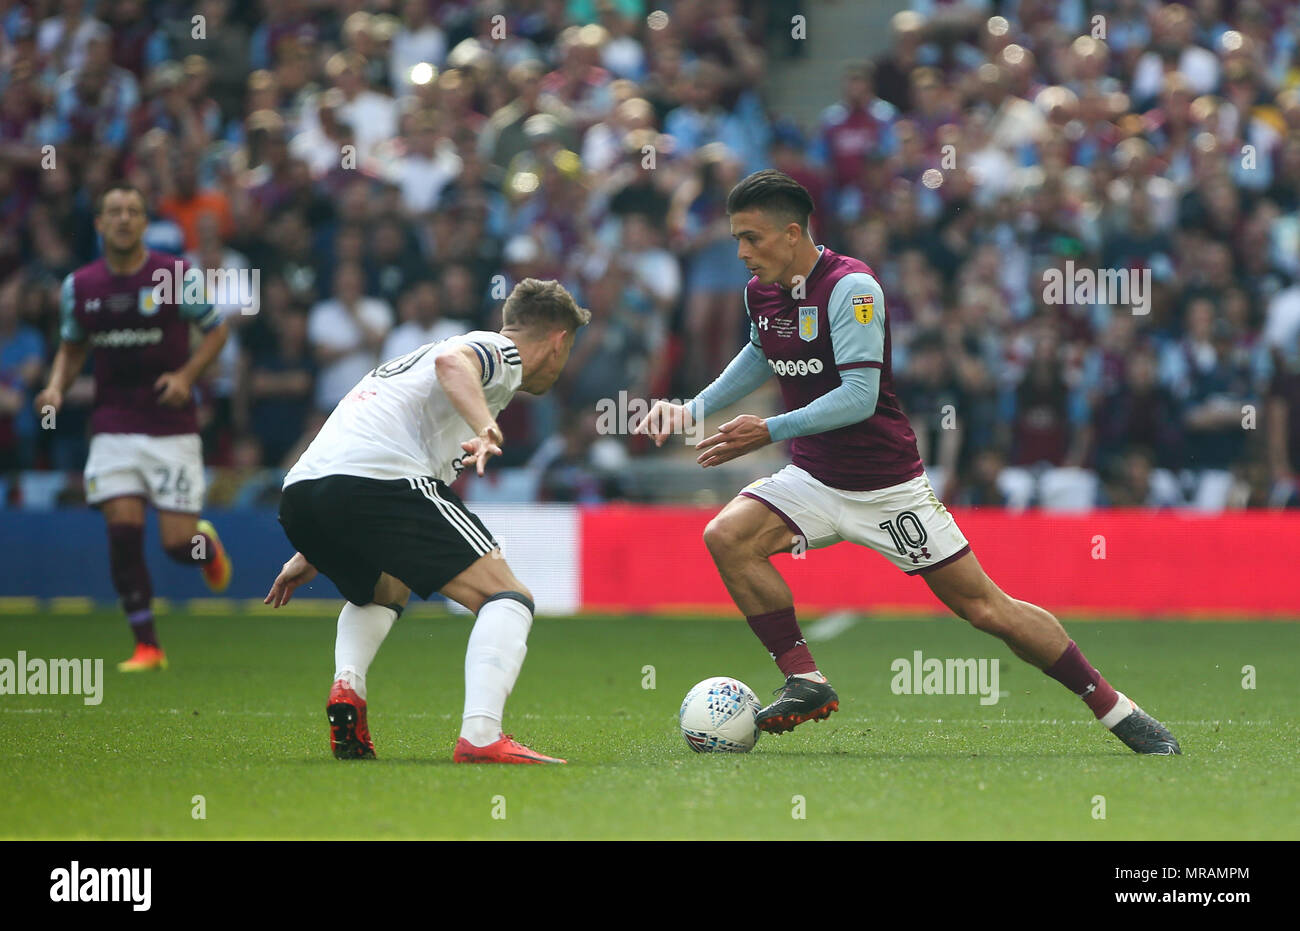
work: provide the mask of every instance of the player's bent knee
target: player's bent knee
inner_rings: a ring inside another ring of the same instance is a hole
[[[531,591],[520,585],[518,589],[502,591],[493,594],[484,599],[483,603],[479,610],[494,601],[505,600],[515,601],[523,605],[531,614],[535,613],[535,605]]]
[[[715,557],[720,555],[728,550],[734,537],[731,533],[726,523],[720,515],[710,520],[703,533],[703,539],[706,547]]]
[[[712,519],[706,526],[703,537],[706,546],[715,558],[738,555],[752,539],[752,535],[748,533],[740,520],[724,511]]]
[[[961,603],[957,612],[962,618],[966,620],[976,629],[995,636],[1000,636],[1007,631],[1003,612],[999,611],[997,603],[992,598],[974,598]]]

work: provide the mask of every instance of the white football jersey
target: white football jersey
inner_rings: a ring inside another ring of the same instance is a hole
[[[340,474],[386,480],[431,476],[451,484],[463,468],[461,443],[473,439],[476,431],[457,412],[436,377],[436,357],[468,345],[475,350],[483,369],[483,392],[493,418],[510,402],[521,383],[522,369],[518,349],[510,339],[496,332],[476,331],[424,345],[378,366],[358,382],[338,404],[315,438],[286,476],[283,487],[300,481]]]

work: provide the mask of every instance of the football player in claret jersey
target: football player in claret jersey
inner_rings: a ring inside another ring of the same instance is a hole
[[[80,373],[93,349],[94,399],[90,425],[93,436],[84,472],[87,501],[102,511],[107,524],[111,578],[136,640],[134,654],[117,668],[127,672],[166,668],[167,662],[154,628],[151,579],[143,554],[145,506],[149,501],[157,511],[162,548],[173,561],[200,569],[209,588],[219,593],[230,584],[232,565],[211,523],[198,517],[204,501],[205,474],[193,392],[194,382],[220,352],[228,333],[218,311],[206,302],[185,303],[183,281],[173,281],[170,293],[178,296],[175,304],[156,301],[159,273],[176,277],[176,268],[189,269],[178,257],[146,249],[143,238],[147,222],[144,196],[132,186],[119,184],[104,191],[94,221],[103,243],[103,257],[69,274],[63,281],[61,299],[61,339],[46,388],[35,398],[36,411],[61,408],[64,392]],[[196,326],[204,335],[191,353],[191,331]]]
[[[892,386],[888,308],[874,273],[865,263],[814,244],[807,227],[814,203],[803,186],[776,170],[763,170],[744,179],[729,193],[728,212],[740,259],[753,275],[743,294],[751,339],[715,381],[684,406],[658,402],[637,428],[660,444],[675,431],[743,398],[775,373],[788,412],[771,418],[740,415],[700,442],[698,461],[707,469],[772,443],[791,440],[793,464],[744,488],[706,527],[703,538],[732,597],[787,679],[776,700],[759,711],[759,728],[776,734],[838,710],[838,697],[814,660],[797,623],[791,591],[769,560],[775,554],[847,541],[874,549],[907,573],[920,575],[948,608],[978,629],[1002,639],[1013,652],[1074,692],[1116,737],[1138,753],[1179,754],[1179,743],[1165,727],[1108,684],[1048,611],[1008,596],[986,575],[950,513],[939,502],[926,478],[913,434]]]
[[[449,487],[464,468],[474,466],[481,475],[490,456],[500,455],[504,439],[495,418],[519,390],[540,396],[553,386],[568,359],[577,331],[591,317],[558,282],[524,279],[504,303],[501,332],[477,331],[422,346],[375,368],[342,399],[284,481],[279,520],[297,553],[284,565],[265,601],[278,608],[319,571],[332,580],[346,600],[338,619],[334,681],[326,703],[332,751],[338,759],[373,759],[376,753],[367,722],[366,677],[371,662],[412,592],[427,600],[436,590],[476,614],[465,659],[465,698],[461,732],[452,759],[461,763],[564,763],[534,751],[501,732],[505,702],[521,670],[534,613],[532,595],[514,575],[489,531]]]

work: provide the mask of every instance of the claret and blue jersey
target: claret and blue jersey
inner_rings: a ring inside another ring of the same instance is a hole
[[[205,332],[221,324],[221,312],[206,301],[187,301],[180,286],[174,290],[181,299],[173,303],[159,303],[154,296],[159,274],[174,275],[177,257],[150,250],[142,266],[130,275],[115,275],[102,258],[66,275],[61,289],[61,339],[70,342],[88,342],[93,352],[95,399],[90,425],[93,433],[137,433],[159,436],[198,433],[198,424],[193,399],[180,408],[160,404],[155,384],[160,375],[182,368],[191,356],[191,323]],[[188,270],[189,264],[181,261],[181,268]]]
[[[903,483],[924,473],[914,434],[900,407],[892,383],[889,326],[882,289],[867,264],[823,247],[802,288],[789,290],[778,284],[765,285],[752,278],[745,290],[745,306],[751,322],[751,341],[763,354],[778,380],[787,411],[803,408],[841,385],[843,373],[861,369],[879,370],[879,386],[874,411],[867,418],[829,431],[796,437],[792,441],[792,462],[829,486],[846,490],[873,490]]]

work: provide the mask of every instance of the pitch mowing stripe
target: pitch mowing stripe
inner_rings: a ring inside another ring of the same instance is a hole
[[[306,597],[295,597],[289,604],[275,610],[258,599],[248,599],[243,602],[246,613],[257,613],[283,617],[302,616],[329,616],[338,614],[343,600],[341,596],[337,599]]]
[[[995,723],[1019,726],[1056,726],[1063,725],[1096,726],[1096,720],[1070,719],[1014,719],[910,718],[888,719],[865,717],[844,717],[837,715],[831,722],[881,725],[908,724],[987,725]],[[1257,726],[1266,727],[1285,727],[1294,723],[1268,720],[1168,720],[1165,724],[1178,727]],[[203,714],[225,716],[287,718],[293,719],[314,717],[315,711],[282,711],[210,709]],[[571,720],[592,721],[606,718],[622,720],[622,716],[570,713],[512,713],[510,718],[535,721]],[[408,712],[387,710],[384,717],[426,720],[461,721],[460,713]],[[66,713],[77,705],[60,708],[0,708],[0,714]],[[97,706],[87,712],[96,715],[140,715],[146,713],[138,709],[116,709]],[[150,714],[190,715],[192,710],[151,708]]]
[[[238,603],[234,599],[214,598],[190,598],[186,604],[186,609],[189,613],[197,615],[210,615],[231,614],[236,612]]]
[[[74,614],[83,614],[90,613],[97,609],[94,600],[88,597],[56,597],[49,600],[49,609],[55,613]]]

